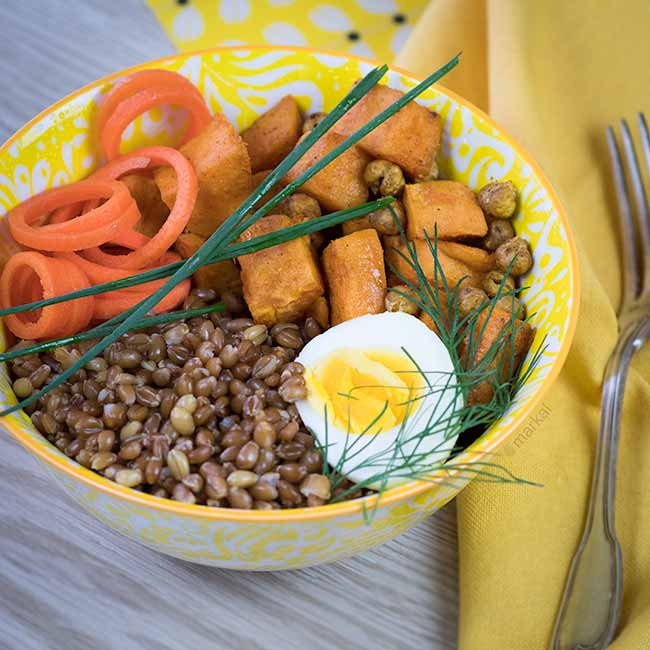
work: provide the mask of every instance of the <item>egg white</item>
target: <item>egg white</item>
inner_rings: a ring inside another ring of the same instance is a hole
[[[400,312],[386,312],[381,314],[363,316],[346,321],[325,331],[307,344],[296,359],[307,369],[313,368],[322,360],[340,349],[350,348],[365,351],[373,349],[389,350],[402,356],[405,349],[421,370],[425,372],[431,386],[442,388],[449,386],[444,391],[421,398],[418,409],[410,414],[404,428],[400,425],[375,434],[353,434],[335,425],[332,415],[328,413],[327,432],[325,425],[325,404],[312,392],[307,399],[295,402],[305,426],[310,429],[321,445],[327,444],[327,456],[331,465],[337,466],[346,447],[354,445],[341,466],[342,473],[357,484],[389,469],[392,453],[381,453],[394,449],[399,436],[402,441],[412,438],[429,423],[447,417],[461,406],[458,401],[462,399],[454,387],[456,382],[452,360],[445,346],[438,336],[416,317]],[[426,458],[427,464],[433,465],[444,461],[455,444],[458,434],[440,431],[403,444],[406,454],[417,450],[417,454],[429,454]],[[407,479],[396,477],[388,480],[387,486],[393,486]],[[373,483],[368,487],[378,487]]]

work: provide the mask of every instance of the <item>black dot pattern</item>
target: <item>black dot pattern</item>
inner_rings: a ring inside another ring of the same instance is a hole
[[[392,19],[394,23],[399,24],[403,24],[408,21],[407,20],[407,16],[403,14],[399,13],[393,15]]]
[[[348,40],[355,42],[360,40],[361,36],[358,32],[354,31],[350,31],[347,35]]]

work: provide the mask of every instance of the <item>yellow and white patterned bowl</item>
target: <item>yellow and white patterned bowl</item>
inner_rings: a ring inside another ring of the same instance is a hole
[[[250,511],[207,508],[158,499],[120,486],[76,464],[39,435],[23,412],[4,418],[2,426],[41,461],[80,505],[110,526],[156,550],[194,562],[235,569],[278,570],[329,562],[360,552],[397,536],[452,499],[468,481],[455,473],[439,472],[428,481],[413,482],[387,491],[381,499],[371,524],[365,524],[359,500],[309,509],[277,511]],[[287,93],[293,94],[306,112],[329,110],[373,63],[360,58],[297,48],[243,46],[169,57],[106,77],[70,95],[36,117],[0,148],[0,214],[4,215],[16,204],[43,189],[84,178],[98,162],[92,125],[99,100],[119,76],[136,69],[161,67],[181,72],[201,89],[212,112],[222,112],[242,129]],[[516,397],[508,413],[455,461],[470,462],[491,454],[536,409],[561,369],[573,336],[578,312],[579,282],[575,251],[567,220],[552,188],[532,158],[476,107],[439,86],[427,90],[418,101],[442,114],[445,126],[440,168],[446,176],[478,188],[491,179],[511,179],[520,190],[520,210],[515,221],[517,232],[531,241],[536,258],[524,299],[534,317],[538,343],[545,335],[547,348],[537,368]],[[172,143],[184,118],[179,112],[165,109],[150,112],[125,132],[126,145],[132,148],[149,142]],[[395,88],[409,89],[418,82],[405,72],[392,68],[386,81]],[[3,219],[0,223],[0,247],[5,257],[14,250]],[[5,403],[15,403],[5,370],[0,376],[0,392]],[[367,508],[374,505],[374,496],[364,500]]]

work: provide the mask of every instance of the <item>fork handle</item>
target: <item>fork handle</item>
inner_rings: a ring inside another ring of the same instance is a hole
[[[607,648],[615,633],[620,613],[622,592],[622,556],[614,525],[614,507],[616,480],[616,465],[620,428],[620,420],[625,384],[631,359],[650,333],[650,318],[629,324],[622,332],[606,367],[603,384],[600,427],[587,516],[581,540],[572,561],[557,619],[551,646],[552,650],[603,650]]]

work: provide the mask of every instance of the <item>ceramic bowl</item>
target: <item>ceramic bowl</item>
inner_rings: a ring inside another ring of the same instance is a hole
[[[467,483],[468,478],[441,470],[428,481],[412,482],[385,492],[370,523],[365,523],[360,500],[307,509],[258,511],[207,508],[159,499],[118,485],[73,462],[40,435],[23,412],[4,418],[1,425],[40,461],[79,504],[109,526],[155,550],[194,562],[242,570],[280,570],[331,562],[366,550],[395,537],[450,501]],[[93,170],[98,160],[93,122],[99,101],[117,78],[134,70],[160,67],[180,72],[201,89],[212,112],[222,112],[242,130],[287,93],[295,96],[305,112],[329,110],[374,63],[357,57],[297,48],[243,46],[172,56],[111,75],[80,89],[38,115],[0,148],[0,214],[4,215],[19,202],[46,188],[79,180]],[[535,262],[524,298],[537,329],[537,342],[546,336],[546,351],[537,367],[516,396],[507,414],[459,457],[456,462],[471,461],[493,453],[540,408],[542,400],[559,373],[569,349],[577,320],[579,281],[574,245],[565,215],[553,189],[533,159],[484,113],[443,87],[431,87],[417,101],[441,113],[445,125],[440,165],[443,175],[463,182],[476,189],[492,179],[511,179],[520,190],[520,204],[515,223],[516,230],[533,244]],[[124,133],[127,148],[153,143],[173,143],[185,117],[172,109],[159,109],[143,116]],[[407,90],[418,82],[406,72],[393,67],[385,80],[391,87]],[[15,250],[3,219],[0,223],[0,252],[5,258]],[[4,403],[15,403],[5,369],[0,376],[0,394]],[[374,506],[374,496],[364,499],[366,507]]]

